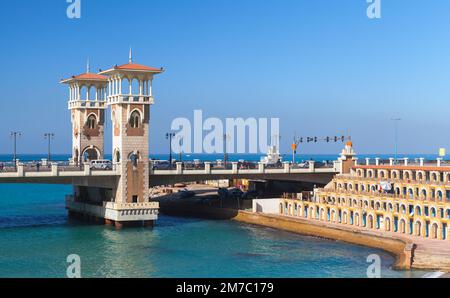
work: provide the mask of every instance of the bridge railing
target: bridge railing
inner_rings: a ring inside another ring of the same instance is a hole
[[[278,174],[283,173],[305,173],[318,171],[331,172],[339,172],[340,167],[337,161],[331,162],[317,163],[313,161],[309,161],[306,165],[292,164],[288,162],[271,165],[267,165],[261,162],[257,163],[252,163],[232,162],[218,165],[212,162],[202,162],[204,163],[194,165],[187,163],[178,162],[170,169],[156,169],[151,167],[150,173],[153,174],[170,175],[193,174],[247,174],[270,173]]]
[[[16,164],[10,162],[5,163],[0,163],[0,175],[11,177],[15,176],[22,177],[29,175],[30,177],[49,176],[58,176],[62,172],[64,177],[69,175],[80,176],[89,176],[95,173],[94,175],[106,175],[116,171],[116,165],[112,165],[112,167],[103,169],[92,168],[90,164],[86,163],[78,165],[73,165],[66,162],[53,162],[43,165],[38,162],[20,162]]]

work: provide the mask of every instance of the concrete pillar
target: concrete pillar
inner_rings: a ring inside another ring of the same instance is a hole
[[[264,173],[265,171],[265,164],[261,162],[259,162],[258,165],[259,173]]]
[[[369,164],[370,166],[370,158],[365,158],[366,162],[367,167]]]
[[[440,167],[442,163],[442,158],[437,158],[437,167]]]
[[[357,166],[358,166],[358,159],[356,156],[354,159],[354,165]]]
[[[379,166],[380,164],[380,158],[377,157],[375,160],[376,162],[376,166]]]
[[[20,162],[17,166],[17,176],[19,177],[23,177],[24,175],[24,165],[21,163]]]
[[[153,79],[152,78],[149,82],[149,96],[153,97],[151,96],[153,96],[153,91],[152,93],[153,88],[152,83],[153,83]]]
[[[404,158],[404,165],[407,166],[408,166],[408,164],[409,158],[405,157],[407,158]]]
[[[238,162],[232,162],[232,172],[233,174],[237,174],[238,172]]]
[[[52,163],[51,166],[51,170],[52,176],[58,176],[58,164],[56,163]]]
[[[424,158],[419,158],[419,162],[420,166],[424,166]]]
[[[395,165],[394,164],[394,158],[389,158],[390,167],[391,166]]]
[[[183,163],[181,162],[177,162],[176,165],[176,173],[178,174],[182,174],[183,172]]]
[[[84,163],[84,175],[86,176],[90,176],[91,174],[91,170],[90,163]]]
[[[211,162],[205,162],[205,174],[211,174]]]
[[[282,163],[284,164],[284,172],[286,173],[290,173],[290,164],[291,163],[287,162]]]
[[[311,172],[315,172],[315,161],[309,161],[309,171]]]

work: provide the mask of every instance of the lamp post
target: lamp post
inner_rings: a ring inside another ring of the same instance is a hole
[[[183,142],[183,138],[180,134],[177,138],[178,139],[179,147],[179,162],[182,162],[182,150]]]
[[[51,160],[51,140],[54,139],[55,135],[54,133],[45,133],[43,138],[48,140],[48,162],[52,161]]]
[[[391,121],[394,121],[394,127],[395,145],[395,164],[397,164],[398,148],[398,123],[403,119],[399,118],[392,118]]]
[[[175,133],[166,133],[166,139],[170,140],[169,141],[169,166],[171,170],[172,167],[172,138],[175,137]]]
[[[21,134],[23,133],[16,131],[14,131],[10,133],[10,137],[13,138],[14,142],[13,140],[14,147],[13,145],[13,160],[16,167],[17,155],[17,138],[23,135]]]
[[[226,169],[227,165],[228,159],[227,147],[227,143],[230,138],[231,137],[227,134],[223,134],[223,141],[224,157],[224,166]]]

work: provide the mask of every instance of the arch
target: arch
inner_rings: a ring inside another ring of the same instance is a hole
[[[439,235],[439,227],[438,223],[434,222],[433,222],[431,226],[430,233],[430,238],[434,239],[438,239]]]
[[[429,180],[433,181],[437,181],[438,179],[437,173],[436,172],[432,172],[430,176],[431,179]]]
[[[369,214],[367,217],[367,226],[369,229],[373,229],[374,227],[374,218],[372,214]]]
[[[133,110],[131,114],[130,113],[129,123],[132,128],[138,128],[140,127],[141,119],[141,113],[137,110]]]
[[[414,197],[414,192],[413,188],[409,187],[408,190],[408,195],[409,199],[413,199]]]
[[[386,217],[384,220],[385,230],[386,232],[390,232],[391,230],[391,219],[390,217]]]
[[[414,215],[419,216],[421,216],[422,215],[421,208],[418,204],[416,207],[415,205],[414,211]]]
[[[311,206],[309,209],[309,213],[310,219],[314,219],[314,207]]]
[[[89,116],[87,118],[86,122],[86,126],[90,129],[95,129],[97,126],[97,116],[94,114],[89,114]]]
[[[407,206],[405,204],[401,204],[400,207],[400,211],[402,214],[406,214]]]
[[[393,170],[392,172],[391,170],[391,177],[394,179],[398,179],[398,171],[397,170]]]
[[[139,151],[135,152],[131,152],[128,156],[128,160],[132,163],[134,167],[136,167],[140,159],[140,155]]]
[[[430,216],[432,217],[436,217],[436,208],[435,207],[431,207],[430,210]]]
[[[89,95],[90,96],[85,99],[87,99],[93,101],[91,100],[96,100],[96,96],[97,90],[95,86],[88,86]]]
[[[138,79],[137,78],[133,78],[131,82],[131,86],[132,94],[135,95],[140,95],[140,84]]]
[[[354,217],[354,225],[356,226],[360,226],[360,214],[359,212],[355,212]]]
[[[421,195],[422,199],[426,199],[427,197],[427,191],[424,187],[421,191]]]
[[[390,201],[388,204],[388,210],[389,212],[393,212],[393,205]]]
[[[342,223],[344,224],[348,224],[348,215],[347,211],[343,211]]]
[[[406,234],[406,222],[404,218],[401,218],[399,222],[399,230],[398,228],[399,233]]]
[[[100,151],[97,147],[93,146],[88,146],[90,147],[87,147],[83,150],[82,155],[84,161],[89,161],[98,160],[100,157],[101,156]]]
[[[325,221],[326,219],[326,213],[324,208],[322,206],[320,209],[320,213],[319,218],[320,220]]]
[[[79,100],[85,100],[89,97],[87,97],[87,92],[88,90],[86,86],[85,85],[81,85],[79,90],[80,94],[80,96]]]
[[[420,180],[420,181],[424,180],[424,175],[423,171],[419,171],[416,173],[416,177],[417,179],[415,180]]]
[[[130,95],[130,86],[131,84],[129,78],[125,77],[123,77],[121,83],[121,92],[122,90],[121,94],[125,94]]]
[[[407,180],[411,179],[411,175],[410,171],[404,171],[404,175],[403,173],[404,177],[404,179]]]
[[[414,235],[417,236],[422,236],[423,233],[422,232],[423,223],[419,220],[417,220],[414,224]]]
[[[450,210],[448,207],[445,211],[445,218],[450,219]]]
[[[440,201],[444,200],[443,199],[443,191],[440,189],[438,189],[436,193],[436,198]]]
[[[336,222],[336,210],[334,209],[331,210],[331,214],[330,218],[331,222]]]
[[[375,209],[378,210],[382,209],[381,208],[381,204],[378,200],[375,205]]]

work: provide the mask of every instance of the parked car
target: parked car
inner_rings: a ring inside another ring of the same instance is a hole
[[[170,169],[170,162],[166,160],[156,160],[152,161],[152,166],[153,170],[166,170]]]
[[[90,162],[90,167],[91,169],[106,170],[112,170],[112,162],[108,160],[94,160]]]

